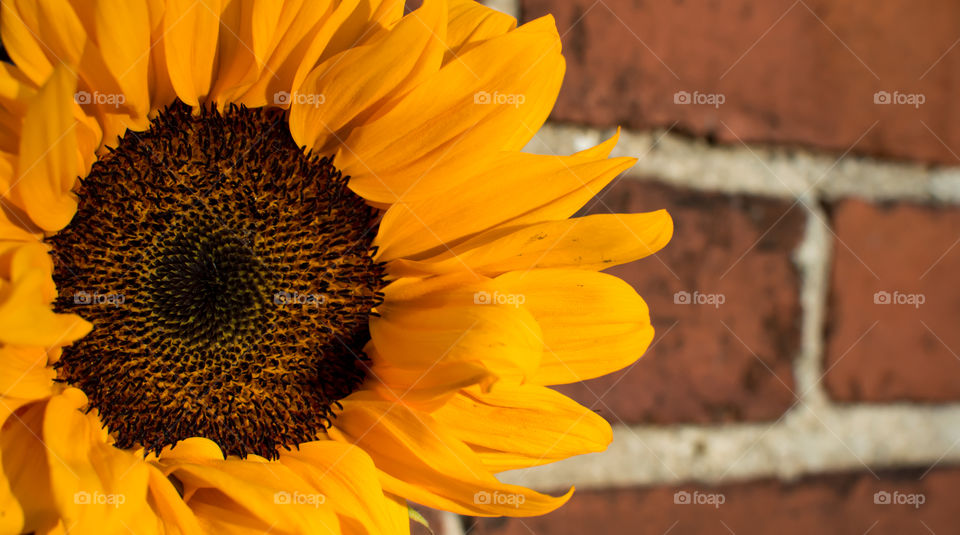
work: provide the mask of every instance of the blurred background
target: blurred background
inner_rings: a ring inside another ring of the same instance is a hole
[[[636,212],[667,208],[677,224],[673,241],[656,256],[611,271],[631,283],[649,303],[657,336],[643,359],[622,373],[561,389],[614,424],[616,438],[608,451],[505,476],[505,480],[556,493],[575,483],[578,490],[570,502],[552,515],[526,519],[473,519],[427,512],[435,532],[445,535],[487,535],[615,533],[684,534],[838,533],[851,534],[959,533],[955,511],[960,498],[960,188],[960,100],[960,4],[943,2],[788,0],[492,0],[486,3],[526,21],[551,13],[556,17],[567,61],[566,81],[549,124],[527,149],[539,153],[571,153],[605,140],[618,125],[626,128],[616,154],[640,157],[640,162],[592,202],[586,212]]]

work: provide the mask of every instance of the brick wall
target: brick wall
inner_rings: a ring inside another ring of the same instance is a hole
[[[504,474],[503,479],[553,492],[575,483],[578,491],[568,505],[549,516],[527,519],[475,519],[433,514],[435,531],[442,534],[719,533],[954,533],[960,486],[960,263],[960,115],[955,95],[960,87],[960,4],[916,4],[892,1],[758,0],[652,2],[632,0],[490,0],[489,4],[527,20],[552,12],[563,37],[568,73],[550,125],[529,145],[532,152],[567,153],[598,143],[618,125],[627,127],[617,154],[639,156],[641,161],[591,203],[586,212],[635,212],[667,207],[677,223],[673,242],[653,259],[616,268],[649,302],[658,336],[644,358],[624,372],[561,389],[615,424],[615,441],[608,451],[530,470]]]

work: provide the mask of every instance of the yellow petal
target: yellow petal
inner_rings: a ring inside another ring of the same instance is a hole
[[[480,273],[488,274],[539,268],[568,267],[589,270],[600,270],[649,256],[663,247],[671,238],[673,229],[672,220],[664,209],[656,212],[633,214],[600,214],[564,220],[496,229],[481,234],[427,261],[415,261],[399,260],[391,262],[389,268],[395,276],[411,276],[446,273],[458,270],[463,266]]]
[[[4,533],[16,533],[38,531],[52,528],[56,525],[59,515],[55,506],[50,481],[50,471],[47,461],[47,450],[42,438],[46,401],[29,403],[11,398],[0,398],[0,419],[4,422],[0,434],[0,463],[2,467],[2,479],[4,484],[0,485],[0,504],[5,512],[0,518]]]
[[[358,445],[372,457],[376,465],[384,474],[381,479],[385,490],[427,506],[475,516],[529,516],[547,513],[565,503],[572,493],[556,498],[522,487],[500,483],[487,469],[472,450],[428,415],[393,403],[373,401],[356,394],[343,401],[343,409],[329,431],[331,438]]]
[[[2,11],[0,11],[0,32],[4,46],[14,62],[35,85],[42,86],[52,74],[55,65],[64,64],[76,68],[83,52],[86,39],[86,33],[79,19],[67,0],[14,0],[2,2]]]
[[[13,397],[23,399],[38,399],[47,397],[53,394],[52,387],[56,372],[47,366],[47,354],[41,347],[29,346],[11,346],[5,345],[0,348],[0,395],[7,397]]]
[[[444,59],[445,64],[456,56],[465,52],[477,44],[512,31],[516,26],[516,19],[510,16],[471,0],[451,0],[447,36],[447,44],[448,50]]]
[[[80,317],[72,314],[55,314],[50,306],[55,290],[51,276],[53,267],[43,245],[34,243],[0,242],[0,343],[16,345],[44,347],[69,344],[88,333],[92,326]]]
[[[376,392],[385,399],[409,405],[429,412],[441,406],[461,389],[475,384],[487,389],[498,380],[497,376],[481,363],[464,361],[447,361],[435,363],[426,368],[392,365],[383,361],[371,343],[366,350],[367,355],[374,363],[369,371],[364,387]]]
[[[280,461],[311,484],[327,500],[335,501],[337,513],[345,532],[378,534],[394,532],[389,504],[380,487],[377,471],[372,461],[360,448],[329,440],[324,440],[300,444],[296,451],[284,452],[280,454]]]
[[[288,96],[296,91],[313,68],[339,24],[352,13],[359,0],[349,0],[337,3],[324,1],[287,2],[278,17],[276,30],[273,34],[275,41],[269,48],[270,52],[258,79],[235,99],[248,106],[287,106],[289,102]]]
[[[441,252],[447,245],[490,228],[507,225],[516,225],[568,218],[599,192],[615,177],[636,162],[631,158],[606,159],[616,143],[617,135],[603,144],[570,156],[552,156],[513,152],[502,155],[487,168],[473,172],[465,170],[471,192],[468,197],[458,195],[456,189],[445,191],[443,203],[435,198],[396,204],[388,209],[382,220],[375,243],[379,248],[378,258],[383,261],[401,258],[416,259]]]
[[[192,461],[164,458],[157,461],[167,475],[172,475],[183,483],[185,498],[201,524],[209,530],[229,526],[237,527],[245,524],[255,529],[295,533],[338,533],[338,521],[333,511],[334,504],[319,503],[318,491],[279,462],[261,462],[249,457],[245,460],[235,459],[224,460]],[[285,499],[304,495],[304,500]]]
[[[345,19],[339,24],[318,61],[322,62],[337,54],[353,47],[360,46],[368,40],[380,35],[384,30],[391,28],[401,20],[404,12],[404,0],[359,0]]]
[[[604,450],[612,440],[612,432],[609,425],[603,418],[556,391],[537,385],[497,385],[487,393],[472,387],[454,397],[433,414],[435,420],[477,451],[486,466],[494,472],[549,463],[576,455]]]
[[[556,98],[564,70],[563,59],[559,52],[560,42],[552,18],[546,17],[529,23],[503,36],[488,40],[459,55],[398,101],[376,119],[354,129],[337,150],[335,160],[339,168],[352,177],[350,189],[376,204],[420,200],[460,179],[461,169],[483,166],[503,150],[518,150],[530,139],[545,119]]]
[[[221,30],[218,37],[218,66],[208,99],[221,105],[228,100],[225,95],[233,96],[236,92],[254,82],[260,74],[260,69],[266,57],[255,57],[253,33],[255,25],[253,21],[257,4],[262,5],[266,2],[245,0],[224,0],[220,17]],[[279,2],[273,2],[278,7],[283,5]]]
[[[178,533],[185,535],[201,535],[202,531],[197,518],[184,501],[169,479],[155,466],[149,464],[149,498],[151,506],[163,523],[167,532]]]
[[[94,10],[97,43],[107,68],[121,89],[125,103],[135,110],[136,116],[145,119],[150,109],[150,99],[148,81],[148,74],[150,62],[150,22],[148,8],[145,3],[122,0],[97,0]]]
[[[491,296],[489,286],[482,281],[472,283],[464,282],[462,286],[402,301],[391,298],[392,288],[385,289],[385,304],[378,308],[380,317],[372,317],[370,321],[371,340],[377,351],[372,356],[375,370],[380,364],[390,368],[419,370],[422,375],[430,374],[435,366],[446,363],[461,362],[479,364],[503,380],[520,381],[538,368],[542,349],[539,328],[530,313],[513,303],[487,303],[484,298]],[[433,384],[434,379],[430,378],[426,384]]]
[[[653,339],[654,331],[650,323],[647,305],[631,286],[619,278],[603,273],[556,269],[508,273],[495,279],[504,291],[526,296],[524,307],[534,315],[542,331],[544,351],[540,366],[531,381],[540,384],[565,384],[605,375],[629,365],[640,358]]]
[[[164,30],[163,44],[169,77],[173,87],[180,99],[190,106],[198,106],[200,99],[205,97],[210,90],[214,71],[220,22],[221,0],[169,0],[164,15]]]
[[[191,437],[179,442],[174,446],[165,448],[159,457],[166,459],[193,460],[197,461],[208,460],[222,460],[225,458],[219,446],[211,440],[201,437]]]
[[[51,77],[28,107],[24,121],[17,167],[17,179],[9,193],[10,200],[26,213],[34,223],[48,231],[56,231],[66,226],[76,211],[76,199],[71,190],[77,178],[86,174],[79,158],[73,96],[76,83],[74,75],[64,66],[58,66]]]
[[[358,116],[362,116],[386,99],[398,97],[433,73],[439,68],[444,48],[443,38],[446,32],[446,3],[441,0],[427,0],[421,7],[405,17],[384,37],[364,46],[350,49],[329,59],[311,72],[292,98],[290,116],[291,133],[299,146],[325,153],[321,148],[328,139],[338,143],[338,136],[329,136],[328,132],[336,133]]]
[[[148,472],[146,464],[134,455],[106,443],[107,435],[96,416],[83,414],[79,409],[87,404],[87,399],[78,389],[69,388],[61,394],[49,399],[44,416],[42,436],[48,452],[47,458],[54,504],[66,525],[75,526],[78,532],[99,530],[106,533],[123,531],[125,526],[138,525],[146,508],[147,482]],[[146,524],[157,524],[155,518]]]

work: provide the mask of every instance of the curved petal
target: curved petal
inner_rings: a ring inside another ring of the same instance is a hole
[[[201,527],[196,517],[184,501],[169,479],[155,466],[150,463],[149,468],[149,499],[151,507],[156,511],[167,533],[180,533],[184,535],[202,535]]]
[[[38,243],[0,242],[0,342],[7,344],[45,347],[68,344],[80,338],[89,332],[92,326],[80,317],[72,314],[55,314],[50,307],[50,303],[55,296],[55,288],[51,278],[52,266],[45,247]]]
[[[178,97],[188,105],[199,106],[199,100],[207,95],[210,90],[214,72],[220,26],[221,0],[167,0],[163,21],[163,37],[162,42],[168,75]]]
[[[135,124],[142,127],[150,110],[150,96],[148,74],[150,63],[150,23],[148,7],[145,3],[122,0],[98,0],[92,5],[96,40],[106,67],[125,97],[121,104],[126,104],[133,108]]]
[[[446,41],[448,49],[444,59],[445,64],[458,55],[464,53],[476,45],[493,38],[507,33],[515,29],[517,20],[510,16],[472,0],[450,0],[450,10]]]
[[[426,368],[419,368],[398,366],[383,362],[372,343],[365,352],[374,361],[364,385],[365,388],[378,394],[384,399],[401,403],[429,412],[441,406],[461,389],[476,385],[485,390],[498,380],[497,376],[485,366],[477,362],[459,361],[437,362]]]
[[[672,219],[664,209],[655,212],[634,214],[600,214],[571,219],[495,229],[481,234],[429,260],[421,261],[396,260],[388,264],[388,269],[396,277],[411,277],[454,272],[465,266],[478,273],[497,274],[511,271],[541,268],[568,267],[587,270],[600,270],[649,256],[665,246],[672,236],[673,228]]]
[[[381,38],[363,46],[352,48],[332,57],[311,72],[292,98],[290,116],[291,133],[299,146],[325,154],[324,145],[329,139],[335,145],[342,136],[330,136],[327,132],[338,132],[358,116],[363,116],[385,99],[398,97],[439,69],[444,48],[443,39],[446,33],[446,4],[444,0],[426,0],[422,6],[405,17],[390,31]]]
[[[473,451],[428,415],[403,406],[354,394],[343,401],[343,407],[329,431],[332,439],[358,445],[372,457],[376,465],[383,473],[381,480],[385,490],[427,506],[475,516],[532,516],[549,512],[564,504],[574,491],[556,498],[522,487],[500,483],[488,470]]]
[[[15,0],[2,2],[0,14],[0,34],[4,45],[13,61],[36,86],[42,86],[52,74],[55,66],[60,65],[76,68],[83,53],[86,37],[86,33],[77,15],[67,0]]]
[[[174,477],[183,484],[183,496],[205,531],[218,533],[243,529],[289,533],[338,533],[339,524],[332,506],[322,499],[316,490],[287,467],[278,462],[257,461],[252,456],[244,460],[237,459],[200,461],[161,457],[157,463],[168,477]]]
[[[525,224],[568,218],[605,187],[612,179],[635,163],[633,158],[606,158],[618,140],[616,135],[605,143],[570,156],[549,156],[517,152],[505,154],[480,172],[470,175],[470,197],[458,197],[455,191],[447,191],[443,203],[434,198],[395,204],[388,209],[381,222],[375,244],[379,249],[379,260],[386,261],[401,258],[416,259],[434,255],[450,245],[479,232],[500,226]]]
[[[76,199],[71,190],[78,177],[86,174],[78,150],[77,122],[74,117],[74,97],[76,78],[67,67],[60,65],[54,71],[49,80],[29,104],[24,119],[14,184],[2,184],[10,200],[39,226],[48,231],[56,231],[66,226],[76,211]]]
[[[562,384],[580,381],[604,375],[623,368],[640,358],[653,339],[654,331],[650,323],[648,308],[644,301],[628,283],[610,274],[571,270],[555,269],[508,273],[497,278],[496,283],[506,291],[526,296],[524,306],[536,319],[543,333],[544,351],[540,366],[530,381],[539,384]]]
[[[69,388],[61,394],[50,398],[43,417],[42,437],[46,448],[53,500],[61,518],[67,526],[76,526],[77,531],[122,532],[126,526],[134,527],[143,522],[156,525],[157,520],[140,518],[146,508],[148,469],[147,464],[133,454],[113,447],[106,442],[107,434],[95,416],[82,414],[79,409],[87,403],[86,396],[77,389]]]
[[[377,472],[373,462],[361,449],[354,446],[328,440],[321,440],[298,445],[298,450],[281,453],[280,461],[315,487],[323,496],[336,501],[336,510],[345,532],[377,534],[397,533],[387,499],[381,490]]]
[[[362,45],[368,40],[380,35],[383,31],[391,28],[402,19],[404,11],[404,0],[359,0],[348,16],[339,24],[319,60],[322,62],[343,51],[353,47]]]
[[[234,99],[248,106],[278,105],[285,107],[289,104],[289,94],[298,89],[309,72],[313,69],[334,33],[342,22],[354,13],[359,0],[348,0],[337,3],[329,0],[311,1],[296,0],[286,2],[278,15],[268,15],[277,17],[276,30],[270,34],[274,42],[267,48],[271,51],[261,69],[259,78]],[[262,39],[267,39],[267,32],[261,32]]]
[[[538,369],[542,348],[539,328],[531,314],[512,302],[495,303],[488,300],[491,296],[489,284],[479,281],[473,283],[465,282],[454,288],[404,300],[392,299],[393,288],[385,288],[385,303],[378,308],[379,316],[370,318],[371,340],[377,351],[372,354],[374,370],[381,366],[415,372],[429,384],[435,379],[430,375],[448,371],[442,364],[461,362],[481,365],[503,380],[520,381]]]
[[[41,347],[29,346],[14,346],[2,345],[0,349],[0,396],[24,399],[39,399],[47,397],[53,394],[52,386],[57,373],[47,366],[48,360],[47,353]]]
[[[0,517],[0,525],[5,533],[19,533],[51,529],[58,521],[59,515],[54,503],[46,452],[42,437],[46,401],[33,402],[5,397],[0,399],[0,464],[2,471],[0,478],[0,503],[3,513]]]
[[[339,168],[352,177],[350,184],[352,190],[372,202],[383,204],[424,199],[439,188],[449,188],[452,182],[462,183],[461,169],[487,165],[502,150],[520,150],[541,126],[556,99],[564,69],[559,38],[552,18],[546,17],[528,23],[505,35],[485,41],[453,59],[432,76],[394,103],[375,119],[354,129],[337,149],[335,159]]]
[[[556,391],[537,385],[497,385],[487,393],[475,388],[465,389],[432,415],[436,421],[475,450],[487,468],[494,472],[540,465],[582,454],[603,451],[612,440],[612,429],[603,418]]]

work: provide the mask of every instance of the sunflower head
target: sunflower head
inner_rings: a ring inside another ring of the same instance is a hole
[[[501,483],[494,474],[605,448],[612,436],[604,419],[548,387],[603,375],[636,361],[654,336],[645,303],[627,284],[598,270],[653,254],[669,240],[673,226],[665,212],[569,218],[634,159],[609,157],[618,137],[574,155],[548,156],[520,152],[547,118],[565,69],[556,28],[549,16],[518,27],[514,19],[467,0],[430,0],[404,16],[403,1],[46,0],[2,3],[0,35],[14,62],[0,65],[0,459],[0,532],[163,532],[384,533],[408,531],[407,501],[469,515],[532,515],[551,511],[568,500]],[[476,499],[480,493],[515,496],[507,503]]]

